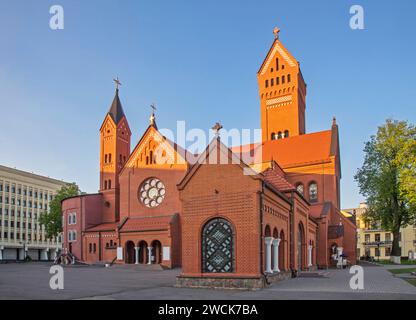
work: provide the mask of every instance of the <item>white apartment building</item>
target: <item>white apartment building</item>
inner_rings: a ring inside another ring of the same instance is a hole
[[[0,165],[0,261],[10,261],[23,260],[29,257],[33,260],[50,260],[54,259],[61,249],[62,245],[60,237],[50,240],[46,238],[44,227],[39,224],[39,218],[42,213],[49,210],[49,204],[58,190],[67,183],[62,181],[18,170]]]

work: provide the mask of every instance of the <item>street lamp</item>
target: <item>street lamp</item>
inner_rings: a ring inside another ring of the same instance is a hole
[[[377,253],[378,263],[380,260],[380,244],[382,243],[378,242],[377,241],[377,246],[378,250]]]

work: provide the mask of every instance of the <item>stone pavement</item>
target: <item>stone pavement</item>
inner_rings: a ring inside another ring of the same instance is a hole
[[[148,270],[134,266],[115,266],[110,268],[78,266],[65,268],[65,289],[60,291],[54,291],[49,288],[49,264],[43,263],[31,263],[27,264],[0,264],[0,299],[137,299],[141,300],[158,299],[207,299],[226,300],[261,299],[313,299],[317,300],[338,299],[406,299],[416,300],[416,288],[405,281],[395,277],[387,271],[391,266],[382,267],[364,266],[364,279],[365,289],[361,291],[354,291],[349,288],[349,281],[351,276],[347,270],[329,270],[328,278],[300,278],[279,282],[266,289],[255,291],[195,289],[177,288],[173,287],[176,275],[180,273],[179,269],[163,271]]]

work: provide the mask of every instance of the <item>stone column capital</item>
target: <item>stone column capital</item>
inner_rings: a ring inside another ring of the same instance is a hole
[[[273,246],[277,246],[278,247],[281,241],[281,239],[279,238],[275,239],[273,241]]]
[[[265,240],[265,244],[269,246],[271,246],[274,239],[275,238],[270,237],[266,237]]]

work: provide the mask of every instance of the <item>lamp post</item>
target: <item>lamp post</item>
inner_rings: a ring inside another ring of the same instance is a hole
[[[378,247],[377,256],[377,260],[379,263],[380,259],[380,244],[382,243],[378,242],[377,243],[377,249]]]

